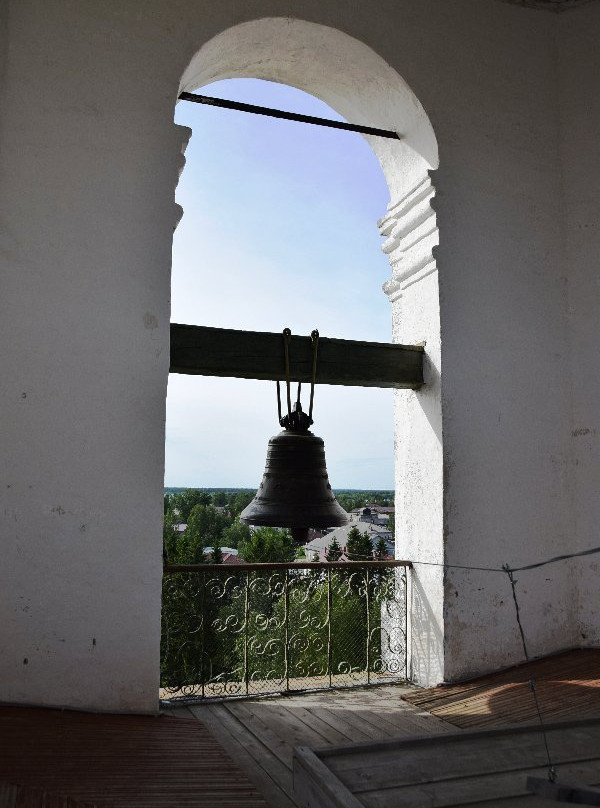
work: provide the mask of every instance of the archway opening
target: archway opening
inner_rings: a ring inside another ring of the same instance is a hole
[[[441,413],[439,387],[439,321],[437,275],[432,250],[437,242],[436,219],[430,204],[433,191],[428,171],[437,166],[437,144],[429,121],[417,99],[399,75],[367,46],[336,30],[298,20],[271,18],[241,24],[214,37],[195,55],[182,80],[181,90],[190,92],[227,78],[258,78],[294,86],[322,99],[349,121],[399,131],[402,140],[395,142],[366,137],[380,164],[390,195],[387,214],[381,220],[381,231],[387,240],[383,246],[392,266],[392,276],[384,286],[392,305],[393,340],[407,344],[427,343],[427,386],[420,392],[399,391],[396,396],[396,494],[398,550],[406,557],[425,555],[434,560],[442,560],[442,496]],[[412,677],[424,682],[439,681],[442,662],[442,577],[438,570],[425,570],[413,588],[419,619],[414,622],[410,643]],[[229,292],[226,280],[222,287],[224,295]]]

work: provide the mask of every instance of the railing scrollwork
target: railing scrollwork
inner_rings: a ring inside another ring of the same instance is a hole
[[[402,681],[406,676],[407,561],[359,562],[167,566],[163,583],[163,611],[161,657],[161,685],[163,698],[182,700],[220,698]]]

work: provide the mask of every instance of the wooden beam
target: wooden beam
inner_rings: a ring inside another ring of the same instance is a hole
[[[284,341],[281,333],[255,332],[176,324],[171,325],[171,373],[271,380],[284,380]],[[345,340],[320,337],[318,350],[317,383],[324,384],[370,387],[418,389],[423,383],[423,359],[424,351],[423,347]],[[310,383],[312,364],[312,344],[309,337],[292,335],[289,350],[291,380]]]

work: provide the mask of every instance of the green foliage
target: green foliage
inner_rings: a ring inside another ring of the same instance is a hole
[[[162,604],[161,659],[161,687],[177,688],[209,681],[238,663],[235,648],[235,637],[218,630],[219,613],[224,607],[215,596],[215,588],[210,586],[204,573],[201,580],[196,573],[181,573],[165,576],[163,583]],[[207,581],[206,591],[202,591],[202,580]]]
[[[383,506],[390,506],[394,504],[394,491],[354,491],[340,490],[334,492],[338,502],[344,510],[348,511],[363,507],[369,504],[377,504]]]
[[[396,538],[395,537],[395,514],[393,513],[388,515],[388,519],[387,526],[388,530],[392,533],[392,539]]]
[[[273,563],[292,562],[296,556],[296,549],[290,531],[268,527],[262,527],[251,531],[248,539],[240,541],[238,548],[239,556],[248,563],[256,563],[267,562]]]
[[[376,544],[374,554],[374,558],[377,560],[385,560],[388,553],[386,541],[382,538],[379,538]]]
[[[230,523],[230,519],[210,505],[198,504],[193,507],[189,515],[185,532],[180,535],[177,542],[177,563],[186,564],[204,563],[205,559],[204,555],[206,547],[221,546],[221,536],[225,529]]]
[[[223,532],[220,545],[233,548],[238,548],[241,542],[246,542],[250,539],[251,533],[250,527],[236,520],[228,527]]]
[[[177,518],[173,511],[169,510],[164,514],[163,527],[163,555],[166,563],[173,563],[177,553],[177,541],[178,535],[173,528],[177,522]]]
[[[367,533],[361,533],[356,527],[352,527],[348,534],[346,549],[347,558],[351,561],[373,560],[373,553],[371,541]]]
[[[228,499],[227,494],[223,491],[217,491],[212,494],[212,504],[217,507],[225,507],[228,503]]]
[[[381,620],[381,606],[380,589],[387,572],[382,573],[378,582],[373,579],[367,588],[365,574],[361,571],[350,573],[345,571],[331,575],[332,610],[331,615],[331,659],[327,647],[328,628],[327,613],[328,608],[327,581],[320,576],[298,576],[292,579],[287,603],[289,632],[287,661],[289,677],[320,676],[327,674],[330,662],[333,675],[365,670],[367,666],[366,627],[369,622],[371,629],[369,636],[369,655],[371,664],[381,656],[381,633],[377,628]],[[248,666],[255,678],[283,678],[285,674],[284,635],[283,628],[285,621],[285,599],[281,597],[275,603],[271,613],[255,621],[263,628],[248,648]]]
[[[189,573],[165,576],[163,591],[163,627],[161,655],[161,686],[174,688],[221,680],[242,683],[246,675],[252,679],[277,679],[326,675],[330,669],[333,675],[379,669],[382,638],[382,605],[394,596],[394,572],[386,568],[376,573],[348,565],[348,569],[326,575],[319,570],[306,574],[304,570],[250,572],[248,589],[244,588],[246,573],[235,576],[235,568],[216,567],[215,572]]]
[[[325,551],[325,556],[328,562],[334,562],[339,561],[343,551],[336,538],[334,537],[333,541],[330,543],[329,548]]]
[[[254,492],[247,492],[241,491],[230,497],[228,504],[229,509],[233,515],[237,517],[247,506],[251,502],[255,495]]]
[[[223,554],[221,549],[218,545],[212,548],[209,557],[209,563],[214,564],[223,564]]]
[[[190,515],[195,506],[200,505],[211,505],[211,495],[199,489],[185,489],[183,492],[176,494],[171,497],[172,508],[176,510],[182,523],[188,523]]]

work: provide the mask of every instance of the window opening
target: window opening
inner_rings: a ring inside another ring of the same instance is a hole
[[[389,302],[376,289],[389,275],[389,264],[379,249],[379,237],[374,224],[385,208],[387,188],[374,154],[360,137],[352,147],[334,147],[338,164],[334,167],[331,147],[309,133],[314,127],[289,127],[301,131],[293,137],[276,131],[265,148],[247,122],[250,117],[228,112],[214,130],[205,116],[219,111],[203,110],[204,117],[191,120],[190,105],[178,105],[178,122],[192,123],[193,134],[178,197],[186,211],[174,244],[173,321],[279,332],[283,321],[291,323],[294,333],[309,333],[316,324],[324,336],[389,342],[391,332]],[[246,381],[170,377],[166,485],[257,486],[264,458],[264,439],[278,430],[272,411],[272,388],[267,384],[267,406]],[[327,437],[331,479],[336,487],[379,488],[393,489],[393,422],[390,391],[320,387],[316,390],[321,431],[337,433]],[[270,102],[275,95],[283,106],[301,98],[311,113],[317,108],[335,114],[311,96],[281,85],[247,79],[210,84],[211,94],[230,94],[233,86],[242,97],[263,101],[267,84]],[[182,420],[193,418],[196,412],[204,432],[225,432],[218,445],[202,450]],[[250,412],[258,417],[251,430],[258,437],[256,449],[247,448],[248,430],[241,444],[239,425]],[[224,467],[226,433],[238,451],[231,468],[241,479],[233,480]],[[187,445],[186,476],[179,477],[177,454]],[[371,417],[371,435],[355,427],[367,411]],[[285,187],[278,183],[283,162],[292,173]],[[195,454],[206,471],[199,480],[191,462]],[[260,204],[250,201],[250,181],[259,188]],[[307,221],[311,206],[321,219],[319,228]],[[210,151],[216,139],[224,155],[215,160]],[[348,169],[340,181],[333,176],[339,165]],[[217,197],[229,181],[227,204]],[[242,401],[237,416],[230,396]],[[307,161],[315,179],[305,177]],[[216,408],[206,418],[207,404]],[[200,186],[199,200],[191,186]],[[232,122],[232,115],[246,120]]]

